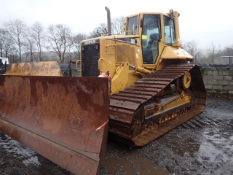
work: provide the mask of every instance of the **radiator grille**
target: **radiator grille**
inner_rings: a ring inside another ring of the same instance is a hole
[[[86,45],[82,46],[81,50],[82,54],[82,76],[88,76],[92,77],[94,76],[98,76],[100,73],[98,69],[98,62],[100,55],[100,50],[99,43],[94,43],[96,44]]]

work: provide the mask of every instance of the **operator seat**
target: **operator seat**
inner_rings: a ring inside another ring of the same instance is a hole
[[[159,34],[157,33],[152,33],[150,36],[150,41],[148,43],[148,47],[150,45],[151,47],[153,43],[159,40]]]
[[[158,45],[157,41],[159,40],[159,34],[157,33],[152,33],[149,38],[150,39],[146,48],[144,52],[145,52],[146,59],[145,57],[144,60],[145,62],[146,60],[146,64],[153,64],[155,60],[157,57],[158,53],[157,48],[157,43]],[[154,51],[154,55],[153,53]]]

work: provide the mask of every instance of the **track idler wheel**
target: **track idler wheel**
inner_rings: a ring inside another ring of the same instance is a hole
[[[184,89],[188,89],[190,87],[191,81],[191,76],[190,72],[187,72],[183,75],[182,80],[182,84]]]

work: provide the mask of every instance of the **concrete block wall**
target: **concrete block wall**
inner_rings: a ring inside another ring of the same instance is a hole
[[[209,94],[222,94],[230,96],[233,96],[233,68],[218,68],[214,67],[216,68],[202,68],[202,74],[205,86],[206,89]]]

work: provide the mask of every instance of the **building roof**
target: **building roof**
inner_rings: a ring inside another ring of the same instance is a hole
[[[218,59],[223,58],[233,58],[233,56],[221,56],[217,57],[214,57]]]

